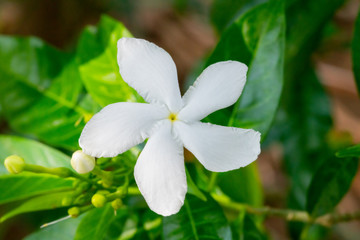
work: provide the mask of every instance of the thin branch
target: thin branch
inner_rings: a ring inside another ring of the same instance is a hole
[[[212,194],[212,197],[223,207],[239,211],[245,211],[248,213],[257,215],[268,216],[275,216],[283,218],[289,221],[294,221],[314,224],[318,224],[326,227],[330,227],[335,224],[345,222],[356,220],[360,220],[360,211],[352,213],[347,213],[343,214],[337,213],[332,213],[328,214],[315,218],[311,217],[306,211],[293,210],[289,209],[279,209],[268,207],[253,207],[249,205],[235,202],[231,201],[231,199],[224,195]]]

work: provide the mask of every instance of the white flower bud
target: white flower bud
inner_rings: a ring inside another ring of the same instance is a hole
[[[95,158],[84,153],[83,151],[79,150],[75,152],[74,152],[71,159],[71,165],[75,171],[81,174],[84,174],[89,172],[93,170],[95,166]]]
[[[24,170],[25,164],[25,163],[24,159],[16,155],[11,155],[5,159],[4,164],[9,173],[16,174],[20,173]]]

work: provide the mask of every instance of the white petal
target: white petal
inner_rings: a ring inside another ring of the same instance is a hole
[[[86,154],[96,157],[113,157],[144,141],[148,136],[155,123],[162,119],[166,118],[169,113],[165,108],[156,105],[148,104],[123,102],[111,104],[105,107],[90,120],[86,125],[83,130],[78,143]]]
[[[117,55],[120,73],[124,80],[132,87],[148,102],[165,104],[169,107],[170,111],[175,112],[179,111],[182,106],[182,102],[178,83],[176,67],[170,55],[163,49],[145,40],[133,38],[121,38],[118,42],[118,55]]]
[[[211,113],[218,110],[229,106],[235,103],[241,94],[246,81],[247,66],[246,65],[236,61],[225,61],[216,63],[207,67],[188,90],[183,97],[184,107],[179,113],[178,118],[189,121],[200,120],[204,118]]]
[[[174,125],[176,130],[184,144],[185,148],[192,152],[195,156],[203,165],[208,170],[216,172],[222,172],[237,169],[246,166],[255,160],[256,160],[260,152],[260,133],[251,129],[245,129],[230,127],[225,127],[206,123],[196,122],[189,124],[180,121],[176,121]]]
[[[179,141],[175,140],[171,133],[171,121],[165,120],[157,132],[150,137],[138,159],[134,171],[135,179],[140,191],[144,197],[151,210],[164,216],[168,216],[177,213],[183,204],[187,190],[186,178],[183,153],[183,146]]]

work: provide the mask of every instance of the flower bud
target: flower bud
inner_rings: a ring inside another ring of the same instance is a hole
[[[91,200],[92,204],[97,208],[103,207],[106,204],[107,200],[105,196],[101,194],[97,193],[95,194],[94,194]]]
[[[95,158],[84,153],[83,151],[79,150],[73,153],[71,160],[71,165],[75,171],[81,174],[84,174],[89,172],[93,170],[95,166]]]
[[[80,214],[80,209],[77,207],[73,207],[69,209],[68,210],[68,214],[73,218],[75,218],[79,216]]]
[[[115,200],[111,202],[111,206],[112,206],[114,210],[118,210],[123,204],[122,200],[118,198],[116,199]]]
[[[25,162],[24,159],[19,156],[15,155],[11,155],[5,159],[4,164],[6,168],[8,171],[9,172],[13,174],[17,174],[23,171],[25,166]]]

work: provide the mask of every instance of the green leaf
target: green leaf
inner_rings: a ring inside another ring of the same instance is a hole
[[[118,21],[108,16],[103,15],[100,20],[97,26],[89,26],[84,29],[80,36],[79,41],[77,47],[77,59],[81,65],[101,55],[105,50],[108,46],[110,42],[116,40],[121,36],[127,37],[131,37],[131,33]],[[110,39],[113,38],[113,40]],[[91,49],[91,51],[88,50]]]
[[[125,83],[119,73],[119,68],[117,62],[117,41],[123,37],[131,37],[130,33],[124,26],[124,25],[108,17],[103,17],[100,22],[99,27],[91,34],[90,30],[95,28],[86,29],[79,43],[77,57],[79,62],[83,62],[80,66],[80,74],[87,90],[95,100],[98,103],[102,106],[117,102],[132,101],[141,101],[142,98],[136,93],[136,91]],[[96,57],[89,59],[89,49],[93,48],[96,49]],[[97,39],[100,41],[93,41]],[[86,51],[82,49],[88,49]]]
[[[357,172],[358,166],[358,160],[354,158],[346,158],[340,159],[334,157],[323,163],[316,172],[311,182],[310,186],[308,190],[307,197],[306,210],[310,213],[315,217],[320,216],[333,211],[333,210],[350,188],[352,182]]]
[[[58,192],[39,196],[35,197],[23,202],[17,207],[11,210],[5,214],[0,218],[0,222],[2,222],[12,217],[22,213],[37,211],[53,209],[60,207],[62,207],[62,199],[70,196],[74,192],[70,191],[65,191],[63,192]]]
[[[290,82],[295,82],[294,78],[300,81],[302,74],[308,70],[311,55],[318,46],[322,38],[323,29],[332,18],[336,10],[341,7],[345,0],[319,0],[315,1],[309,0],[288,0],[286,15],[287,26],[286,63],[286,74],[287,85]],[[285,96],[293,94],[293,92],[285,88],[284,94]]]
[[[291,182],[288,195],[288,208],[301,210],[305,210],[307,191],[314,173],[319,166],[333,156],[333,150],[330,149],[326,141],[328,132],[331,129],[332,123],[329,99],[313,69],[308,68],[299,76],[294,75],[294,79],[291,79],[293,84],[285,91],[291,91],[282,106],[277,116],[276,123],[269,135],[269,140],[276,137],[284,145],[284,166]],[[290,223],[292,238],[299,236],[304,224],[301,223]],[[307,238],[315,239],[308,235]],[[321,229],[317,228],[321,233]]]
[[[254,0],[250,1],[240,0],[214,0],[211,8],[210,15],[210,19],[217,31],[221,33],[223,31],[244,12],[249,9],[258,4],[265,2],[267,0]]]
[[[0,39],[0,59],[7,59],[0,67],[0,102],[3,107],[3,112],[11,128],[23,134],[29,134],[53,145],[62,147],[73,150],[78,147],[78,138],[84,125],[83,118],[88,119],[92,113],[81,107],[83,98],[82,85],[77,66],[73,55],[61,52],[36,38],[28,38],[8,37],[2,36]]]
[[[0,204],[6,203],[12,201],[18,200],[41,194],[54,192],[55,191],[59,191],[70,190],[74,181],[70,179],[65,179],[45,174],[31,174],[23,173],[18,175],[8,175],[0,176]]]
[[[67,167],[71,169],[70,161],[70,157],[55,149],[54,149],[36,141],[23,138],[22,137],[5,135],[0,135],[0,174],[8,173],[4,166],[4,161],[6,157],[16,154],[24,158],[25,162],[29,164],[33,164],[40,165],[46,167]]]
[[[37,240],[41,239],[62,240],[69,240],[74,239],[75,233],[78,226],[83,216],[78,216],[80,217],[67,219],[63,221],[57,223],[41,229],[38,231],[33,233],[26,237],[25,238],[24,240]]]
[[[225,60],[235,60],[243,62],[249,66],[249,70],[246,84],[243,92],[237,103],[232,107],[218,111],[210,115],[207,120],[221,125],[226,124],[233,126],[245,128],[252,128],[258,130],[262,133],[262,139],[264,139],[269,129],[277,108],[282,88],[284,67],[285,37],[285,21],[283,1],[271,1],[268,3],[259,5],[244,14],[229,27],[223,34],[213,53],[209,58],[206,65]],[[238,201],[256,205],[261,205],[262,201],[262,193],[261,184],[258,177],[256,165],[252,165],[245,168],[230,172],[220,174],[220,187],[230,196]],[[242,186],[234,190],[233,186]],[[233,181],[237,183],[228,185]]]
[[[246,63],[249,67],[246,85],[240,98],[230,112],[226,109],[211,115],[208,119],[220,119],[215,115],[226,115],[228,120],[231,116],[230,125],[238,127],[256,129],[262,133],[263,140],[273,120],[279,101],[283,83],[285,42],[285,19],[283,1],[271,1],[268,3],[259,5],[246,13],[230,26],[230,27],[222,36],[218,44],[209,59],[207,65],[220,61],[229,60],[237,60]]]
[[[332,123],[329,100],[314,71],[310,69],[302,75],[301,81],[299,80],[294,84],[292,89],[293,95],[286,104],[288,105],[287,112],[280,111],[279,116],[277,129],[281,135],[281,140],[284,144],[285,164],[287,170],[290,176],[293,180],[293,185],[291,191],[297,201],[301,206],[300,210],[305,208],[305,193],[310,183],[312,176],[321,163],[330,157],[332,153],[325,140],[326,136],[332,125]]]
[[[264,235],[264,234],[256,225],[254,221],[251,216],[249,216],[245,211],[241,211],[237,219],[232,223],[232,231],[234,235],[234,239],[255,240],[264,240],[268,238]]]
[[[359,96],[360,94],[360,9],[355,24],[355,25],[353,41],[352,42],[352,50],[353,68],[354,74],[358,92]]]
[[[224,173],[219,173],[218,178],[218,185],[225,194],[234,200],[238,202],[246,203],[253,206],[261,206],[263,202],[263,197],[260,179],[257,171],[257,167],[255,163],[254,163],[246,167]]]
[[[351,157],[360,157],[360,144],[356,145],[341,150],[336,153],[336,156],[340,158]]]
[[[210,195],[206,195],[207,201],[205,202],[191,195],[187,195],[185,201],[184,205],[179,212],[175,215],[163,218],[163,233],[164,239],[172,240],[173,239],[192,239],[196,240],[203,239],[232,239],[230,227],[227,222],[222,210],[219,205],[214,201]]]
[[[277,115],[276,120],[268,139],[269,141],[277,139],[284,145],[284,159],[285,165],[291,184],[288,199],[288,207],[294,209],[305,210],[306,198],[306,192],[309,186],[311,179],[319,165],[333,154],[326,141],[326,136],[332,125],[329,99],[320,82],[312,68],[311,63],[311,56],[316,49],[322,39],[321,37],[323,30],[326,25],[332,18],[335,12],[342,4],[345,0],[320,0],[316,1],[308,0],[287,0],[286,19],[287,25],[285,71],[285,80],[281,105]],[[291,230],[292,238],[297,238],[300,234],[303,224],[301,223],[291,223]],[[306,238],[313,239],[309,234]]]
[[[79,225],[74,240],[86,239],[90,240],[92,239],[96,240],[103,239],[107,232],[112,222],[115,218],[114,210],[109,203],[104,207],[100,208],[96,208],[87,213],[82,220]]]

